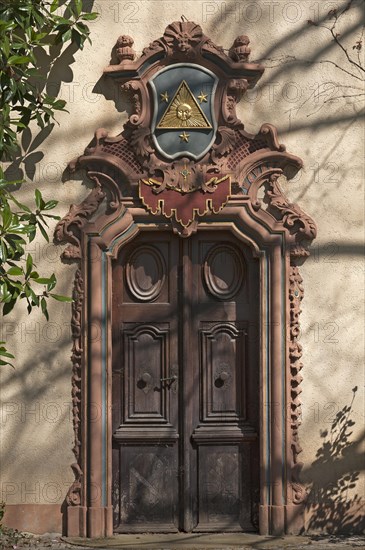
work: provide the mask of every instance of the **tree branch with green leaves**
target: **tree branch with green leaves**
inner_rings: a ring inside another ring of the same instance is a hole
[[[0,0],[0,161],[11,162],[20,156],[21,151],[18,139],[31,122],[43,129],[54,121],[57,112],[66,110],[66,101],[45,91],[48,76],[55,62],[60,59],[67,46],[72,45],[74,50],[83,49],[86,40],[90,41],[90,31],[86,23],[95,20],[98,14],[84,11],[82,0]],[[48,298],[66,302],[72,299],[52,292],[57,283],[55,275],[45,276],[39,273],[31,254],[27,253],[27,245],[33,241],[39,233],[48,242],[48,222],[59,217],[49,213],[58,205],[56,200],[44,201],[41,191],[35,189],[34,205],[25,204],[19,200],[24,180],[9,181],[4,171],[0,168],[0,307],[3,315],[10,313],[18,301],[25,300],[28,314],[35,307],[40,309],[48,321],[49,316],[47,306]],[[14,356],[6,349],[5,342],[0,342],[0,365],[10,365]]]

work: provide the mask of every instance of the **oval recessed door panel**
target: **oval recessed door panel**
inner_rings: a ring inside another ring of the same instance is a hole
[[[203,270],[205,283],[210,293],[217,298],[223,300],[231,299],[238,293],[242,286],[244,277],[244,272],[243,263],[239,253],[233,246],[227,244],[214,247],[208,254],[205,261]]]
[[[151,246],[142,246],[133,252],[129,258],[126,268],[126,279],[129,290],[134,297],[143,301],[152,301],[159,295],[165,281],[165,270],[164,261],[159,251],[155,248]]]

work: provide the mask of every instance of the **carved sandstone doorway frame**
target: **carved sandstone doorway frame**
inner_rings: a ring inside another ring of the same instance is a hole
[[[136,123],[149,112],[139,103],[145,91],[137,79],[127,86],[135,109],[123,134],[111,139],[104,130],[97,131],[94,145],[71,166],[85,169],[95,187],[79,206],[73,206],[56,228],[56,241],[70,243],[63,255],[79,262],[75,278],[73,312],[72,394],[76,461],[72,466],[76,478],[67,495],[67,536],[109,537],[113,533],[111,496],[112,470],[112,448],[111,324],[112,263],[122,247],[143,231],[175,231],[187,237],[194,231],[229,230],[251,250],[260,263],[260,400],[260,491],[259,530],[261,534],[299,533],[303,527],[303,510],[306,493],[299,481],[300,472],[298,430],[300,419],[301,346],[298,341],[300,305],[303,297],[303,288],[298,266],[308,255],[308,246],[316,234],[315,223],[296,205],[290,203],[282,193],[278,180],[282,175],[290,179],[302,166],[301,160],[285,151],[273,126],[264,124],[256,136],[247,134],[233,109],[252,78],[253,85],[262,72],[259,66],[247,63],[247,43],[244,50],[240,40],[227,56],[201,33],[192,22],[175,22],[167,28],[163,38],[152,44],[141,60],[130,63],[132,54],[127,58],[128,66],[107,68],[120,78],[124,70],[130,75],[131,65],[147,67],[145,78],[158,71],[162,59],[181,62],[190,50],[180,49],[179,41],[171,42],[171,36],[178,36],[181,29],[186,33],[194,26],[194,63],[203,63],[212,69],[214,59],[218,64],[217,74],[221,75],[223,62],[228,75],[221,85],[216,105],[221,105],[219,132],[222,140],[207,154],[206,166],[219,165],[220,174],[229,174],[233,185],[228,202],[218,213],[208,212],[196,218],[187,231],[168,219],[161,211],[153,216],[143,205],[137,193],[137,186],[142,176],[152,176],[149,166],[162,168],[158,155],[148,144],[148,155],[140,143],[131,148],[137,129],[145,144],[149,126]],[[244,74],[243,84],[231,79],[240,72]],[[209,56],[195,56],[208,47]],[[228,145],[234,138],[234,147]]]

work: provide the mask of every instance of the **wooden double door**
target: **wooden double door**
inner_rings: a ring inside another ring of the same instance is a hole
[[[185,240],[168,232],[143,232],[122,249],[113,267],[113,483],[114,528],[116,532],[231,531],[256,531],[259,494],[259,352],[258,325],[259,303],[259,267],[248,247],[227,231],[202,231]]]

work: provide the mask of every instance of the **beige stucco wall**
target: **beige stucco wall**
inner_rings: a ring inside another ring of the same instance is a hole
[[[276,125],[287,150],[302,157],[306,166],[298,178],[286,186],[289,198],[299,203],[317,222],[318,234],[311,257],[301,269],[306,287],[302,318],[303,370],[303,422],[300,432],[304,460],[303,480],[315,483],[314,501],[323,498],[323,488],[332,482],[336,487],[343,473],[361,471],[361,447],[364,438],[363,353],[364,345],[363,322],[363,262],[361,257],[364,211],[363,178],[363,132],[358,114],[364,105],[356,98],[329,99],[357,92],[340,86],[357,82],[330,63],[309,64],[304,61],[329,59],[358,75],[340,50],[332,47],[329,35],[324,29],[309,27],[305,21],[323,16],[333,3],[305,2],[221,2],[138,0],[130,2],[100,0],[94,5],[101,17],[90,24],[92,43],[76,54],[70,66],[53,75],[55,87],[61,77],[61,97],[67,100],[69,113],[56,115],[60,124],[38,148],[44,156],[37,165],[33,181],[23,187],[24,200],[30,200],[35,187],[40,187],[46,199],[58,198],[57,213],[63,217],[71,203],[80,202],[88,190],[77,179],[62,183],[62,173],[69,161],[81,153],[90,141],[96,128],[103,127],[117,135],[127,115],[116,110],[113,100],[94,93],[93,89],[109,59],[117,36],[123,33],[133,36],[138,53],[151,41],[162,35],[167,24],[183,15],[201,25],[214,42],[229,48],[237,34],[249,34],[252,49],[251,60],[263,59],[267,69],[257,89],[241,101],[239,114],[249,132],[256,133],[264,121]],[[70,391],[71,369],[70,306],[53,301],[50,305],[50,322],[36,312],[27,317],[24,304],[4,319],[2,335],[16,355],[16,369],[1,368],[1,478],[2,498],[9,504],[40,503],[61,504],[73,477],[71,470],[73,437]],[[60,261],[61,248],[39,241],[30,247],[40,271],[47,273],[54,271],[58,278],[58,293],[70,294],[75,268]],[[351,404],[354,386],[358,386],[351,412],[352,421],[343,456],[328,456],[327,463],[315,461],[325,441],[336,438],[331,426],[335,414]],[[329,501],[364,496],[364,483],[361,474],[350,490],[328,496]],[[349,42],[351,53],[358,31],[352,31]],[[360,13],[354,9],[352,24],[356,24]]]

